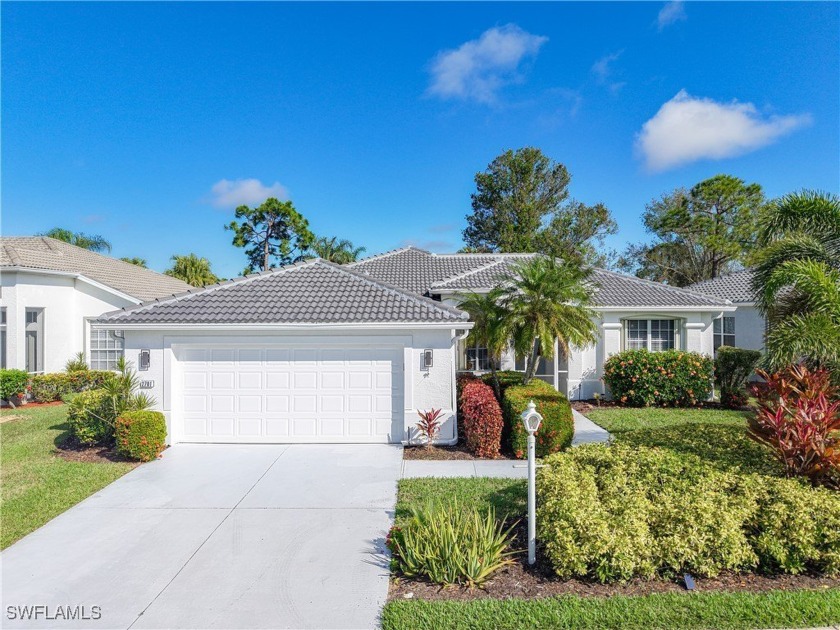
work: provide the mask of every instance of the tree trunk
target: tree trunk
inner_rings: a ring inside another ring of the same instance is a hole
[[[539,339],[535,338],[532,343],[532,347],[531,356],[526,367],[526,370],[523,384],[528,384],[534,377],[538,360],[540,355],[540,350]]]
[[[494,390],[497,400],[501,402],[501,390],[500,383],[498,378],[496,366],[495,359],[491,359],[490,368],[491,366],[491,376]]]

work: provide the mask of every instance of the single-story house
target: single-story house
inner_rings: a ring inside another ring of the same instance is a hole
[[[418,410],[443,409],[445,421],[440,439],[449,443],[456,438],[455,376],[459,370],[484,371],[489,367],[486,349],[468,346],[465,340],[472,325],[457,305],[464,291],[487,291],[511,270],[511,265],[532,255],[515,254],[434,254],[412,246],[342,266],[316,259],[106,313],[96,320],[95,327],[124,337],[125,356],[139,368],[143,386],[167,417],[170,442],[402,442],[412,438]],[[604,389],[601,378],[604,359],[625,348],[680,349],[714,353],[714,321],[737,308],[729,300],[598,269],[593,276],[600,340],[596,345],[540,363],[539,376],[574,398],[588,398]],[[524,369],[524,363],[508,352],[501,363],[503,369]]]
[[[728,300],[738,308],[734,313],[730,313],[715,321],[714,336],[714,348],[724,345],[764,351],[767,328],[766,320],[757,307],[752,289],[753,272],[750,268],[709,280],[696,283],[685,287],[689,290]]]
[[[182,292],[191,286],[180,280],[54,239],[39,237],[0,237],[0,367],[20,369],[33,373],[62,371],[67,361],[82,351],[93,369],[113,369],[117,358],[122,354],[123,340],[117,333],[90,329],[90,321],[105,312]]]

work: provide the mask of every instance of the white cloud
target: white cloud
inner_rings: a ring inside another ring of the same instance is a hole
[[[235,207],[241,205],[258,205],[270,197],[274,197],[284,200],[288,199],[288,190],[277,181],[270,185],[265,185],[256,178],[232,180],[222,179],[215,183],[211,188],[212,204],[218,207]]]
[[[530,34],[513,23],[504,26],[488,29],[477,39],[466,42],[457,48],[439,52],[430,65],[431,81],[427,93],[446,99],[453,98],[489,103],[495,102],[498,90],[504,86],[520,79],[518,71],[523,60],[537,55],[541,46],[548,41],[547,37]]]
[[[657,22],[658,30],[661,31],[668,26],[679,21],[684,21],[687,19],[684,4],[681,0],[675,0],[666,3],[658,13]]]
[[[621,50],[616,52],[608,54],[600,58],[592,65],[591,70],[598,84],[602,85],[606,85],[613,94],[617,94],[627,83],[623,81],[609,81],[614,74],[614,69],[613,64],[620,58],[624,51]]]
[[[645,161],[647,168],[653,171],[662,171],[702,159],[723,159],[748,153],[770,144],[785,135],[810,123],[812,117],[808,114],[779,116],[763,116],[752,103],[721,103],[708,98],[695,98],[682,89],[675,97],[665,103],[653,117],[644,124],[636,139],[636,148]]]

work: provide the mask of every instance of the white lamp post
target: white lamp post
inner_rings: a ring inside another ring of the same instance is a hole
[[[535,458],[535,434],[538,429],[543,418],[536,410],[536,407],[532,399],[521,416],[522,422],[528,434],[527,441],[528,465],[528,561],[531,566],[536,562],[536,518],[535,511],[536,505],[535,482],[536,465]]]

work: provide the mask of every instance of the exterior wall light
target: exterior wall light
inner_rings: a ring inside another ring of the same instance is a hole
[[[422,360],[421,364],[423,370],[429,370],[433,365],[433,349],[425,349],[422,353]]]
[[[139,361],[138,370],[148,370],[150,366],[150,349],[141,349],[139,355]]]

